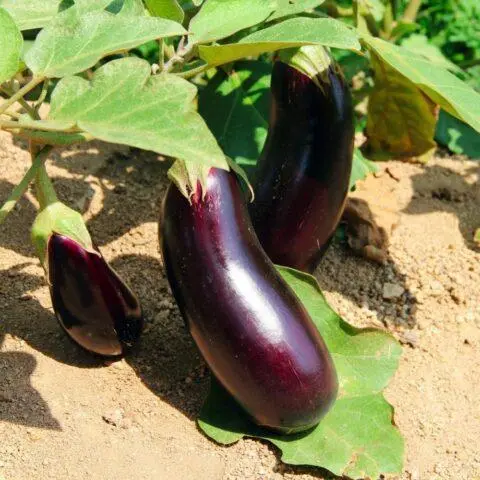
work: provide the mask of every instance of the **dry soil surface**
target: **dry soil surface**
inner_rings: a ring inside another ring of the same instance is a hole
[[[208,373],[191,340],[168,288],[157,245],[157,220],[159,205],[167,185],[166,172],[168,165],[152,154],[121,147],[94,143],[78,148],[71,148],[55,153],[48,167],[62,199],[82,211],[102,252],[141,297],[148,324],[139,349],[127,359],[110,365],[92,358],[69,341],[54,318],[42,270],[29,242],[29,228],[34,218],[36,201],[31,193],[24,197],[0,231],[0,478],[7,480],[247,480],[299,480],[332,478],[324,470],[289,467],[282,465],[277,451],[266,443],[247,439],[227,448],[212,443],[199,432],[194,421],[208,388]],[[333,307],[354,325],[387,328],[405,345],[399,369],[385,394],[395,408],[395,420],[406,440],[405,468],[400,480],[472,480],[480,478],[480,255],[472,241],[474,229],[480,225],[479,163],[439,156],[426,166],[389,162],[382,165],[382,173],[361,185],[355,195],[368,201],[375,218],[388,230],[394,225],[387,263],[381,266],[356,257],[343,246],[333,246],[315,274]],[[0,200],[5,198],[27,169],[29,160],[24,144],[13,143],[7,135],[0,133]]]

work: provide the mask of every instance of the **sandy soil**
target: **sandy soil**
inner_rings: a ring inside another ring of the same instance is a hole
[[[35,215],[35,199],[30,193],[0,229],[0,477],[6,480],[155,480],[171,479],[220,480],[299,480],[332,478],[318,469],[290,468],[282,465],[274,448],[255,440],[244,440],[229,448],[217,446],[199,433],[194,421],[208,388],[208,373],[185,329],[169,291],[158,253],[156,221],[159,203],[166,188],[166,164],[152,154],[92,142],[89,146],[57,152],[48,167],[62,199],[84,212],[92,233],[105,256],[133,286],[143,303],[148,325],[138,350],[125,360],[109,365],[93,359],[70,342],[56,323],[42,272],[29,241],[29,227]],[[354,195],[366,199],[377,220],[388,229],[394,226],[387,264],[381,266],[357,257],[339,245],[331,248],[316,274],[331,304],[352,324],[388,328],[406,345],[400,367],[386,394],[395,409],[395,420],[406,439],[406,461],[401,480],[480,480],[480,254],[471,241],[474,229],[480,225],[479,163],[439,156],[426,167],[388,161],[378,178],[371,177]],[[6,134],[0,133],[0,198],[4,199],[25,171],[29,161],[24,144],[14,144]],[[389,289],[399,296],[387,299]]]

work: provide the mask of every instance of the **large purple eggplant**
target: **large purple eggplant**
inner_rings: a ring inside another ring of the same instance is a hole
[[[323,47],[303,47],[294,53],[284,53],[274,63],[271,81],[272,99],[268,135],[254,177],[255,202],[249,206],[252,221],[261,244],[274,263],[312,272],[326,249],[341,218],[347,195],[352,162],[354,134],[352,103],[347,83],[336,65]]]
[[[337,378],[332,360],[322,339],[301,302],[281,277],[261,247],[252,227],[242,191],[234,173],[211,168],[206,179],[206,187],[203,191],[199,181],[189,201],[174,184],[169,187],[164,201],[160,235],[163,257],[172,291],[190,331],[200,351],[216,377],[257,424],[286,433],[301,431],[316,425],[334,401],[337,390]]]
[[[124,354],[138,339],[142,331],[143,321],[141,309],[136,297],[95,248],[87,249],[71,238],[53,232],[48,241],[48,277],[53,307],[59,322],[74,341],[87,350],[105,356],[116,356]]]

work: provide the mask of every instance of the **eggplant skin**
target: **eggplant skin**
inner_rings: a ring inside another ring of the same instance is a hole
[[[271,81],[271,92],[272,96],[268,135],[256,168],[253,182],[255,201],[250,206],[252,221],[261,244],[274,263],[312,273],[320,261],[339,222],[346,202],[352,165],[354,138],[354,127],[351,95],[343,76],[334,63],[318,78],[319,87],[313,80],[290,65],[278,60],[273,65]]]
[[[143,316],[138,300],[128,287],[104,259],[98,250],[88,250],[71,238],[53,232],[48,241],[48,276],[53,307],[58,320],[66,332],[75,342],[88,351],[105,356],[112,357],[124,355],[139,338],[143,327]]]
[[[233,172],[212,168],[208,174],[206,190],[203,196],[200,184],[189,202],[173,184],[169,188],[164,199],[160,239],[163,258],[171,288],[191,334],[204,358],[217,379],[252,418],[259,425],[285,433],[292,433],[309,429],[318,423],[334,401],[337,391],[337,378],[332,360],[324,342],[299,299],[281,277],[261,247],[252,227],[242,190]]]

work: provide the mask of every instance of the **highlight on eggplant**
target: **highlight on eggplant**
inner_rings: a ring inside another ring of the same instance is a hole
[[[139,301],[122,279],[109,265],[94,244],[80,214],[57,200],[48,204],[39,212],[32,228],[32,240],[46,273],[53,306],[58,321],[68,335],[81,347],[93,353],[109,357],[117,357],[125,354],[139,338],[143,327],[143,317]]]
[[[298,49],[282,50],[277,56],[273,66],[271,81],[271,105],[268,135],[254,174],[253,183],[255,200],[249,209],[256,232],[263,247],[274,263],[291,267],[311,273],[319,263],[340,220],[346,201],[352,164],[354,140],[354,129],[352,100],[348,86],[340,69],[323,46],[305,46]]]
[[[235,173],[213,168],[202,179],[185,189],[172,183],[167,191],[163,204],[159,233],[162,255],[170,286],[191,334],[213,374],[257,424],[284,433],[292,433],[307,430],[316,425],[329,409],[335,399],[337,391],[337,379],[335,369],[326,345],[301,302],[279,274],[259,243],[249,217],[244,197]]]

